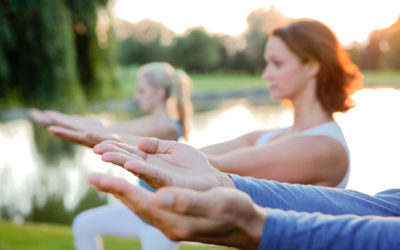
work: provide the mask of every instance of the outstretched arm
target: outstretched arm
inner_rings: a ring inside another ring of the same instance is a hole
[[[72,130],[81,131],[100,129],[104,129],[105,127],[99,119],[89,117],[85,117],[80,115],[74,115],[64,114],[60,112],[52,110],[47,110],[43,111],[36,109],[32,108],[29,112],[30,117],[36,122],[41,125],[47,127],[51,125],[61,127]]]
[[[70,142],[93,148],[97,144],[105,140],[112,140],[124,142],[133,145],[137,145],[138,141],[143,137],[142,135],[153,134],[155,136],[166,136],[158,131],[164,131],[156,128],[158,127],[145,126],[143,119],[138,122],[134,121],[126,122],[108,127],[103,126],[102,122],[98,119],[76,115],[70,115],[51,110],[42,111],[37,109],[32,108],[29,112],[30,117],[41,126],[47,127],[50,132],[54,135]]]
[[[400,246],[400,239],[398,235],[400,231],[400,219],[397,217],[385,217],[369,216],[361,217],[352,215],[332,216],[315,213],[311,214],[291,211],[285,211],[274,209],[267,209],[268,217],[266,221],[261,242],[258,249],[356,249],[398,249]]]
[[[177,186],[200,190],[207,190],[214,187],[225,186],[234,187],[250,195],[257,204],[263,207],[279,208],[285,210],[292,210],[310,212],[320,212],[328,214],[347,214],[393,216],[400,216],[400,189],[396,194],[390,193],[383,193],[375,196],[371,196],[354,191],[320,187],[308,185],[297,185],[257,179],[250,177],[242,177],[231,174],[229,178],[227,174],[219,171],[211,166],[202,153],[187,145],[176,142],[145,138],[139,141],[138,148],[124,144],[110,141],[101,143],[94,148],[94,152],[102,155],[102,160],[122,166],[144,180],[155,189],[166,186]]]
[[[356,191],[322,187],[307,185],[291,184],[265,180],[261,180],[250,177],[242,177],[230,174],[235,184],[236,188],[250,195],[257,204],[263,207],[279,208],[285,210],[293,210],[305,212],[320,212],[326,214],[336,215],[341,214],[371,215],[388,216],[400,216],[400,189],[395,189],[380,193],[374,196],[367,195]]]
[[[347,155],[343,146],[335,139],[325,136],[297,136],[286,138],[261,146],[251,146],[229,151],[223,154],[209,157],[211,164],[216,168],[224,172],[232,173],[244,176],[250,176],[262,179],[268,179],[283,182],[306,184],[310,184],[333,187],[338,184],[346,173],[348,165]]]
[[[112,194],[119,199],[133,211],[147,221],[158,228],[168,237],[173,240],[180,241],[195,241],[220,245],[237,247],[241,249],[257,249],[261,236],[266,216],[265,209],[258,206],[253,203],[248,195],[231,188],[216,188],[203,192],[199,192],[182,188],[164,188],[159,190],[154,194],[138,186],[134,186],[121,179],[116,178],[105,175],[93,175],[89,177],[89,182],[96,187],[97,191],[107,192]]]
[[[195,241],[235,247],[242,249],[379,249],[397,249],[400,245],[400,239],[398,235],[400,228],[400,219],[393,217],[377,217],[373,216],[361,217],[352,215],[332,216],[316,213],[312,214],[268,208],[264,209],[254,204],[250,197],[239,191],[229,188],[214,188],[205,192],[201,192],[180,188],[162,188],[154,194],[140,187],[131,185],[124,180],[104,175],[92,175],[88,180],[99,191],[110,193],[127,205],[130,209],[147,221],[158,228],[168,237],[173,240]]]
[[[215,156],[225,154],[231,151],[252,146],[254,146],[255,143],[257,139],[263,132],[264,131],[255,131],[241,136],[232,140],[208,146],[200,149],[200,151],[204,153],[208,156]]]
[[[155,138],[145,138],[139,141],[137,148],[129,145],[112,141],[106,141],[99,144],[94,147],[94,152],[102,155],[102,161],[110,162],[123,167],[148,183],[151,187],[156,188],[167,186],[174,186],[185,187],[197,190],[207,190],[214,187],[225,186],[234,187],[232,179],[225,173],[219,171],[211,166],[203,154],[191,146],[173,141],[160,140]]]
[[[78,144],[92,148],[97,144],[101,143],[103,141],[107,140],[111,140],[128,143],[131,145],[137,145],[138,141],[143,137],[133,135],[125,134],[118,134],[110,132],[106,129],[102,129],[83,131],[79,131],[53,125],[48,127],[49,132],[50,132],[54,135],[70,142]]]

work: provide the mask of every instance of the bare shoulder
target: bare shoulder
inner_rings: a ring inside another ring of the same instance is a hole
[[[346,150],[342,144],[337,140],[329,136],[322,136],[295,136],[283,138],[272,142],[266,145],[266,147],[282,147],[288,149],[296,149],[296,151],[317,155],[324,154],[322,155],[328,156],[330,155],[337,156],[338,154],[343,155],[347,154]]]
[[[280,149],[286,148],[287,152],[293,155],[294,158],[297,158],[297,163],[305,166],[309,166],[310,169],[314,169],[315,173],[319,175],[320,180],[328,186],[336,186],[344,176],[348,167],[349,163],[348,155],[343,145],[337,140],[328,136],[298,136],[281,141]]]
[[[247,133],[241,136],[242,139],[247,141],[252,145],[254,145],[258,138],[264,133],[270,131],[268,130],[258,130]]]

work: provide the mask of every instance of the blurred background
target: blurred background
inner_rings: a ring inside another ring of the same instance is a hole
[[[86,182],[87,175],[94,172],[107,172],[137,181],[134,177],[121,170],[103,162],[87,148],[71,144],[55,137],[29,120],[27,110],[32,107],[89,115],[111,122],[137,117],[141,115],[132,100],[135,89],[136,71],[140,65],[154,61],[166,61],[187,71],[193,80],[192,97],[195,110],[193,131],[187,143],[199,147],[230,139],[254,129],[287,126],[291,124],[291,112],[280,103],[271,101],[269,97],[268,84],[260,77],[265,65],[262,53],[270,30],[294,18],[307,17],[319,20],[330,26],[364,75],[364,88],[353,95],[357,106],[345,114],[338,114],[334,117],[342,127],[351,151],[351,173],[348,188],[372,194],[386,188],[397,187],[400,165],[400,1],[321,1],[313,0],[291,1],[287,0],[273,1],[251,0],[243,1],[137,0],[19,0],[2,0],[0,4],[0,249],[17,249],[22,244],[32,245],[34,240],[23,243],[13,238],[13,224],[21,225],[27,222],[64,224],[69,225],[76,214],[91,207],[116,202],[112,197],[96,193]]]

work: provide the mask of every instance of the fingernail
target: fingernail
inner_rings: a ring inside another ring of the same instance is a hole
[[[166,209],[170,209],[172,205],[174,198],[174,194],[171,192],[165,192],[161,195],[163,196],[160,196],[159,203],[160,204],[162,208]]]

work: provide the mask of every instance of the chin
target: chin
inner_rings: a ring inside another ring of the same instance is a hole
[[[271,91],[270,95],[270,99],[271,99],[275,101],[282,100],[280,99],[286,98],[278,93],[274,93]]]

